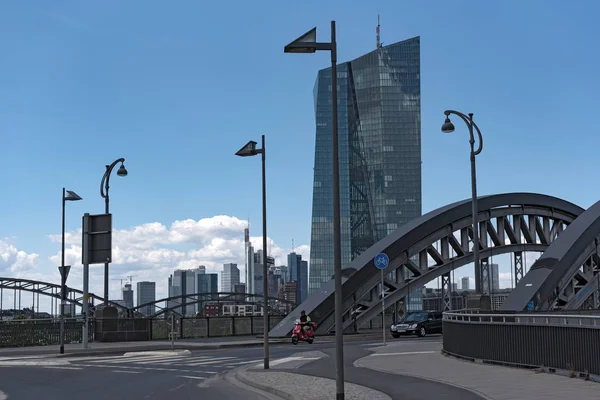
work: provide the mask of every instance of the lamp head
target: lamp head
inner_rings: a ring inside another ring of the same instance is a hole
[[[127,176],[128,173],[125,167],[123,162],[117,172],[117,175],[122,177]]]
[[[77,201],[82,200],[82,197],[81,197],[74,192],[69,190],[66,190],[66,194],[67,193],[64,199],[66,201]]]
[[[256,148],[257,142],[253,141],[250,141],[243,147],[237,152],[234,154],[241,157],[254,156],[261,153],[259,152],[262,150],[257,150]]]
[[[453,125],[448,116],[447,116],[443,125],[441,129],[443,133],[452,133],[455,129],[454,125]]]

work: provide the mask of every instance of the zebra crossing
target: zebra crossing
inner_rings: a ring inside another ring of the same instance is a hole
[[[114,356],[75,357],[68,360],[71,367],[96,368],[124,368],[135,371],[164,371],[193,373],[216,374],[223,371],[249,364],[260,362],[260,359],[248,360],[233,356],[226,356],[194,354],[187,352],[176,354],[165,352],[149,352],[145,353],[128,353],[124,355]]]

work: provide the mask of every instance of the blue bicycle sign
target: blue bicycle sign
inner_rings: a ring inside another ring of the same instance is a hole
[[[389,264],[389,257],[384,253],[380,253],[375,257],[374,262],[375,266],[379,269],[385,269]]]

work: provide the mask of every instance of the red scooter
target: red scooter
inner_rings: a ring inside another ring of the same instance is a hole
[[[308,323],[308,327],[309,328],[305,329],[305,324],[298,319],[295,322],[293,331],[292,332],[292,344],[297,345],[299,341],[304,341],[310,344],[312,344],[314,340],[315,332],[317,325],[316,323],[312,321]]]

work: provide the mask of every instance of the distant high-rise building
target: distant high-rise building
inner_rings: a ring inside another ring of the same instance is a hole
[[[239,283],[241,284],[234,285],[233,292],[238,293],[246,293],[246,285],[243,283]]]
[[[314,87],[316,132],[311,235],[309,292],[313,293],[333,277],[333,203],[332,199],[331,134],[333,106],[337,106],[339,136],[342,269],[377,242],[421,214],[421,102],[420,79],[420,38],[416,37],[379,48],[352,61],[337,66],[337,105],[332,105],[331,68],[320,70]],[[420,291],[415,291],[415,296],[419,296]]]
[[[143,281],[141,282],[137,282],[137,306],[152,302],[156,300],[156,286],[155,282]],[[146,316],[152,316],[155,312],[155,304],[149,305],[139,309],[138,311],[142,314]]]
[[[308,295],[308,265],[307,261],[303,261],[301,255],[294,252],[288,254],[288,261],[289,281],[294,281],[298,282],[297,287],[297,301],[300,303],[304,301]]]
[[[253,283],[254,265],[253,266],[254,258],[254,250],[250,242],[249,235],[249,226],[244,229],[245,258],[245,279],[246,289],[247,293],[254,293]]]
[[[233,292],[234,286],[240,283],[240,272],[237,266],[237,264],[233,263],[228,263],[223,265],[223,270],[221,274],[221,292]]]
[[[197,270],[176,270],[169,278],[169,297],[190,295],[196,293],[196,283],[195,285]],[[188,297],[182,297],[171,301],[169,307],[181,304],[181,307],[176,307],[174,310],[184,316],[195,316],[196,304],[187,304],[194,301]]]
[[[262,249],[254,253],[252,259],[253,257],[253,294],[262,295],[263,293],[263,283],[264,269],[263,264],[264,260],[263,253]],[[267,263],[267,269],[274,264],[274,258],[269,256],[266,257]]]
[[[457,283],[453,282],[451,284],[451,292],[456,292],[457,290]]]
[[[465,291],[470,290],[470,286],[469,277],[462,277],[461,282],[461,290]]]
[[[491,276],[490,275],[492,291],[497,293],[500,289],[499,280],[499,266],[498,264],[490,263],[489,265],[489,269]]]
[[[283,283],[282,272],[280,267],[274,266],[270,266],[269,268],[268,287],[269,297],[277,297],[281,287]]]
[[[293,282],[288,282],[283,285],[280,289],[279,296],[280,299],[290,302],[294,303],[298,303],[297,300],[297,282],[295,281],[291,281]]]
[[[197,274],[197,293],[212,293],[209,299],[217,300],[219,291],[218,286],[218,274],[214,273],[208,273],[204,274]],[[201,306],[202,305],[198,304],[197,309],[199,311],[201,310]],[[206,299],[206,297],[203,298]]]
[[[134,295],[133,291],[132,286],[130,283],[126,283],[123,288],[122,292],[123,296],[123,300],[126,307],[131,308],[135,307],[134,306]]]

